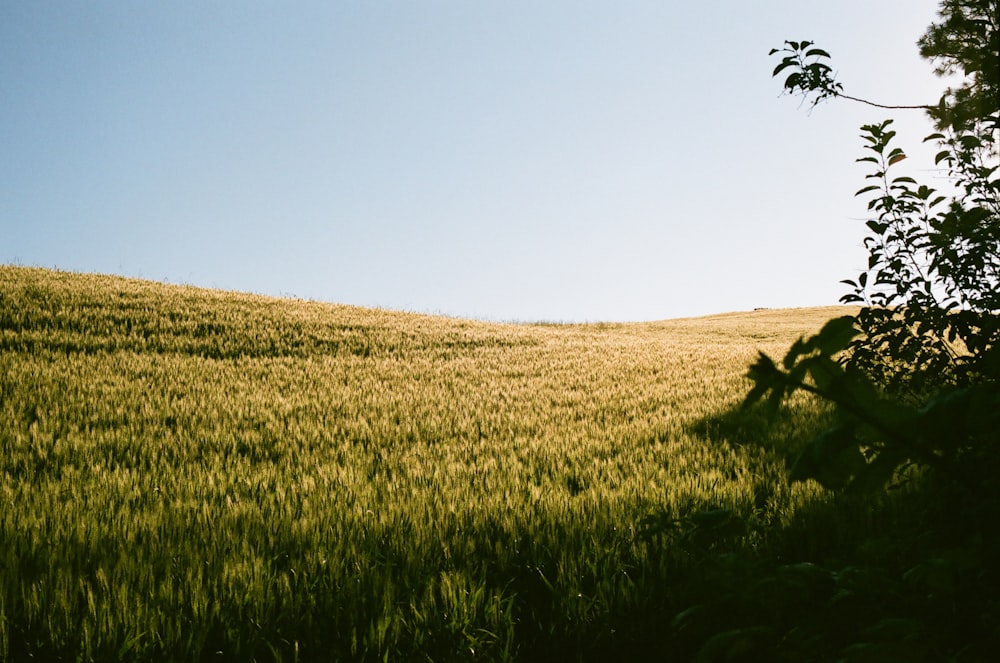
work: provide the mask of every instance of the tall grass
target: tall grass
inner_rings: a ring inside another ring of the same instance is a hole
[[[288,300],[24,268],[0,267],[0,659],[429,660],[602,657],[611,653],[662,654],[672,651],[670,622],[699,590],[691,579],[700,546],[763,554],[779,549],[771,530],[793,522],[802,504],[826,499],[811,487],[784,483],[784,439],[752,439],[711,418],[743,397],[745,370],[759,349],[776,354],[838,313],[836,309],[770,311],[653,323],[586,325],[503,325]],[[745,525],[734,534],[699,542],[640,534],[640,523],[654,514],[690,514],[724,509]],[[792,437],[819,414],[801,400],[784,430]]]

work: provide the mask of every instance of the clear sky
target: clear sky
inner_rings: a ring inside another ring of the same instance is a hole
[[[651,320],[749,309],[834,304],[846,289],[837,282],[863,268],[864,202],[852,196],[864,183],[858,126],[894,116],[917,178],[936,178],[919,141],[931,128],[919,111],[885,111],[846,102],[827,103],[810,113],[794,98],[782,97],[767,50],[787,39],[810,39],[831,52],[846,93],[896,104],[934,103],[943,89],[914,44],[936,14],[937,0],[684,0],[532,0],[118,1],[0,0],[0,262],[139,277],[168,282],[490,320],[613,321]]]

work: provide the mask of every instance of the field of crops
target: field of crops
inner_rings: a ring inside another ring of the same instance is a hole
[[[401,660],[607,659],[612,656],[685,654],[700,637],[686,612],[707,589],[703,554],[788,555],[824,544],[824,529],[792,531],[801,506],[829,499],[812,485],[785,483],[785,454],[819,414],[802,400],[765,439],[721,416],[740,401],[748,386],[743,376],[759,349],[780,356],[796,337],[817,331],[839,308],[765,311],[650,323],[566,325],[486,323],[15,267],[0,267],[0,659]]]

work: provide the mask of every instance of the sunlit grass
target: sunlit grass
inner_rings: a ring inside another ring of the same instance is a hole
[[[287,300],[32,269],[0,268],[0,657],[284,659],[507,659],[565,647],[569,658],[636,643],[676,609],[691,551],[637,531],[650,513],[728,509],[753,526],[725,544],[750,549],[769,545],[766,526],[788,522],[805,499],[820,499],[812,487],[784,483],[784,439],[749,439],[712,419],[739,401],[748,387],[743,375],[759,349],[779,356],[797,336],[814,332],[841,308],[767,311],[652,323],[583,325],[504,325]],[[799,401],[788,434],[817,415],[809,404]]]

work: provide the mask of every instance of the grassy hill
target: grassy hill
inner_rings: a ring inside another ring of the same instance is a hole
[[[763,564],[788,567],[846,539],[828,524],[803,524],[797,514],[831,499],[810,485],[786,485],[785,458],[823,415],[805,400],[793,405],[775,430],[725,415],[747,392],[746,369],[760,349],[780,356],[793,340],[845,311],[839,308],[758,311],[652,323],[564,325],[495,324],[165,285],[120,278],[0,266],[0,659],[397,660],[605,659],[611,656],[690,656],[727,622],[690,611],[733,583],[725,574]],[[745,561],[723,572],[719,563],[734,556]]]

